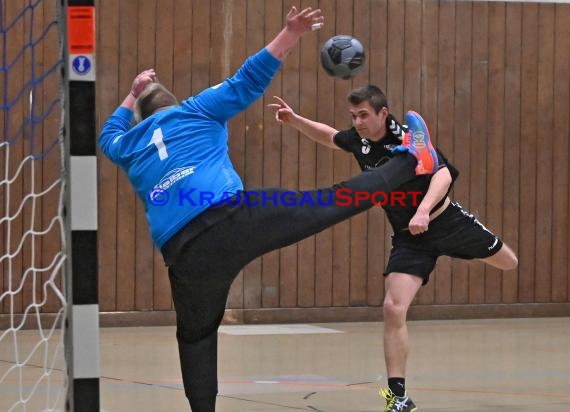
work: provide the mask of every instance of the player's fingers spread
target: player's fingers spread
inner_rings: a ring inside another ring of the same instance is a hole
[[[313,24],[320,24],[324,23],[324,16],[320,15],[321,14],[315,15],[312,14],[306,17],[311,20],[309,21]]]
[[[322,13],[321,9],[317,9],[311,12],[306,16],[313,19],[323,19],[324,21],[324,16],[322,16]]]
[[[287,18],[290,18],[297,14],[297,10],[295,6],[292,6],[288,14],[287,13]]]
[[[279,97],[275,96],[274,97],[278,102],[281,106],[286,107],[288,106],[284,100]]]
[[[298,14],[301,16],[306,16],[310,17],[310,12],[311,14],[312,8],[310,7],[308,7],[304,9]]]
[[[273,96],[273,99],[277,100],[278,102],[282,104],[283,103],[285,102],[281,99],[281,98],[277,96]]]

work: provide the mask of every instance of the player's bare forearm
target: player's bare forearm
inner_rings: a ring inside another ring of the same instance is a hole
[[[435,205],[442,200],[448,191],[452,181],[451,175],[448,168],[444,167],[437,171],[433,176],[425,196],[418,207],[418,211],[428,213],[432,210]]]
[[[300,132],[308,137],[315,142],[333,149],[340,149],[335,143],[334,145],[333,137],[338,131],[329,125],[311,120],[300,116],[296,116],[296,119],[290,124]]]
[[[430,212],[433,208],[446,194],[452,181],[448,168],[447,167],[439,170],[433,175],[427,192],[415,213],[410,220],[408,227],[411,234],[416,235],[426,232],[429,227],[429,223],[431,219]]]
[[[134,111],[134,110],[136,99],[133,95],[132,93],[129,93],[124,99],[120,106],[128,109],[132,111]]]
[[[273,96],[275,102],[267,105],[270,108],[275,109],[275,118],[277,122],[291,126],[317,143],[321,144],[334,149],[340,149],[333,143],[333,137],[337,132],[337,130],[328,125],[308,119],[299,115],[281,98],[277,96]]]

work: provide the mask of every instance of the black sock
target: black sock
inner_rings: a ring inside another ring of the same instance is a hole
[[[401,397],[405,395],[405,378],[401,377],[395,377],[393,378],[388,378],[388,385],[390,389],[396,396]]]

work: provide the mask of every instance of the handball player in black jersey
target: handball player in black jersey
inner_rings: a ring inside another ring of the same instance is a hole
[[[397,188],[402,195],[397,201],[379,198],[393,230],[392,247],[385,273],[385,297],[383,303],[384,333],[384,352],[389,387],[381,389],[380,393],[386,400],[385,412],[412,412],[418,410],[405,389],[405,369],[409,343],[406,322],[408,308],[422,285],[426,284],[439,256],[444,255],[464,259],[478,259],[502,270],[515,269],[519,261],[513,251],[471,214],[463,209],[459,204],[451,201],[448,195],[459,173],[436,148],[440,169],[432,175],[423,174]],[[380,88],[370,85],[352,90],[348,96],[349,109],[353,125],[351,129],[339,131],[328,125],[305,118],[294,112],[288,104],[279,97],[269,107],[274,108],[277,122],[291,126],[317,143],[336,149],[341,149],[353,154],[362,170],[378,167],[389,159],[406,134],[406,126],[402,126],[389,112],[387,98]]]

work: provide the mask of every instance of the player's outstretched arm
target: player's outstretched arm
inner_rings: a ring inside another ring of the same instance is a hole
[[[275,103],[268,104],[267,107],[275,110],[275,118],[278,123],[289,125],[319,144],[335,149],[340,149],[333,141],[333,137],[338,131],[329,125],[308,119],[297,114],[284,100],[277,96],[273,96]]]
[[[291,49],[295,46],[302,35],[308,31],[312,31],[313,27],[321,27],[324,21],[324,16],[322,16],[320,9],[313,10],[309,7],[298,12],[295,6],[293,6],[287,16],[286,26],[281,31],[266,47],[270,54],[281,61],[285,60]]]
[[[228,120],[248,107],[264,93],[267,87],[281,66],[288,52],[297,44],[300,37],[306,32],[312,30],[312,25],[321,25],[324,19],[319,9],[315,10],[307,8],[299,12],[293,6],[287,16],[287,21],[285,26],[270,43],[257,53],[247,58],[245,62],[233,76],[221,83],[205,90],[196,96],[194,101],[188,100],[189,104],[195,104],[208,116],[222,123]]]

